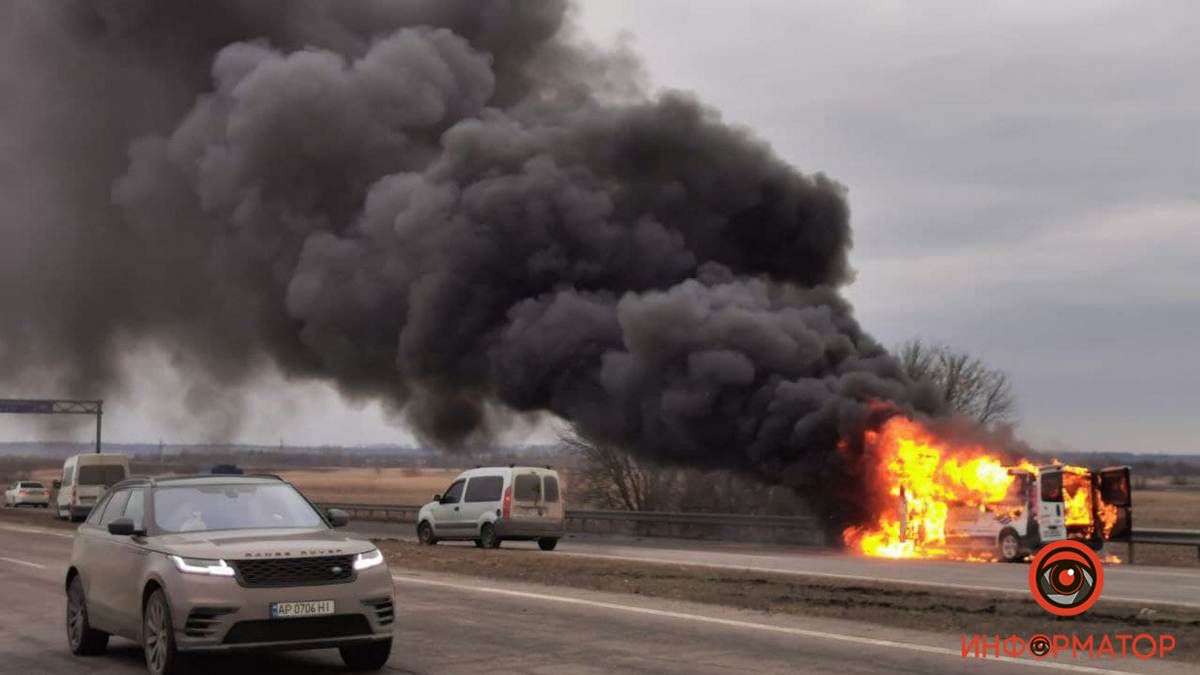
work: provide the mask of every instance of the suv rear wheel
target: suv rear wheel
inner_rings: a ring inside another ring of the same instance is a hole
[[[539,548],[544,551],[553,551],[556,547],[558,540],[557,538],[542,538],[538,540]]]
[[[68,597],[66,619],[67,634],[69,646],[73,654],[87,656],[102,654],[106,649],[109,639],[109,634],[91,628],[88,615],[85,593],[80,578],[76,575],[71,581],[68,588]]]
[[[355,671],[374,671],[382,669],[389,659],[392,648],[392,638],[386,640],[361,645],[347,646],[339,648],[340,654],[343,661],[348,668]]]
[[[143,611],[142,643],[148,671],[153,675],[169,675],[180,672],[179,658],[176,648],[172,621],[165,595],[161,589],[155,589],[146,601]]]

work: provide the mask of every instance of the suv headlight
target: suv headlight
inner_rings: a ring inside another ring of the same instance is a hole
[[[169,555],[179,572],[191,574],[202,574],[214,576],[233,577],[235,573],[234,569],[223,560],[201,559]]]
[[[374,550],[359,554],[354,558],[353,566],[356,571],[364,570],[381,564],[385,561],[382,553],[377,549],[372,549]]]

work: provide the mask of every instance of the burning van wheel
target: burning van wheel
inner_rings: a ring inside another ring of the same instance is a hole
[[[1000,533],[997,542],[997,554],[1000,560],[1007,562],[1015,562],[1022,558],[1020,547],[1019,537],[1015,531],[1010,528],[1007,528]]]

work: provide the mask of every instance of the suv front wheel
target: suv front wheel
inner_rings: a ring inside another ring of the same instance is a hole
[[[143,623],[142,636],[143,648],[148,671],[153,675],[169,675],[179,672],[179,656],[176,649],[172,620],[165,595],[161,589],[156,589],[146,601],[143,612]]]
[[[374,671],[382,669],[389,659],[392,648],[392,638],[382,641],[359,645],[341,647],[339,651],[343,661],[348,668],[355,671]]]
[[[91,628],[88,615],[86,597],[80,577],[76,575],[69,583],[66,622],[68,642],[73,655],[87,656],[102,654],[106,649],[109,639],[109,634]]]

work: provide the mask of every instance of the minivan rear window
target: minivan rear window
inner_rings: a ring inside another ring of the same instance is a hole
[[[467,485],[466,491],[465,502],[492,502],[500,500],[503,488],[503,478],[499,476],[478,476],[470,479]]]
[[[557,478],[553,476],[546,476],[544,479],[544,497],[546,502],[559,502],[559,487]]]
[[[89,486],[102,485],[106,487],[110,487],[120,482],[126,478],[125,466],[120,465],[85,465],[79,468],[79,479],[78,484],[82,486]]]
[[[541,482],[540,477],[536,474],[524,474],[516,477],[514,491],[514,498],[519,501],[537,501],[541,487]]]

